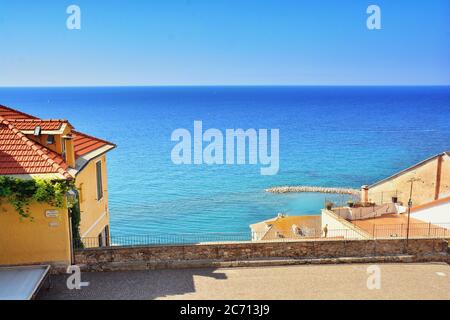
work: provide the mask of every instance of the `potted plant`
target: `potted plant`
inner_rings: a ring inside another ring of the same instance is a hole
[[[334,204],[331,202],[326,202],[326,204],[325,205],[327,210],[331,210]]]
[[[363,207],[363,204],[359,201],[358,201],[353,204],[353,208],[358,208]]]

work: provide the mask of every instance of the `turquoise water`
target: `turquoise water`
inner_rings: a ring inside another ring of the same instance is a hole
[[[326,196],[321,194],[299,194],[277,195],[264,193],[265,188],[280,185],[310,185],[359,188],[362,184],[369,184],[432,155],[450,149],[450,89],[445,87],[166,87],[142,88],[66,88],[0,89],[0,104],[4,104],[44,118],[68,118],[77,129],[115,142],[119,147],[108,155],[111,228],[113,235],[169,233],[228,232],[247,232],[248,225],[274,216],[279,212],[291,214],[318,214]],[[178,166],[171,163],[170,152],[175,143],[170,140],[172,131],[178,128],[186,128],[192,131],[194,120],[202,120],[204,128],[216,128],[222,130],[229,128],[278,128],[280,132],[280,170],[277,176],[260,176],[260,165],[232,166]]]

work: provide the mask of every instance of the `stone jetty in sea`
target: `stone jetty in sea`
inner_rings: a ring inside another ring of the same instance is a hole
[[[360,190],[353,189],[349,188],[337,188],[327,187],[307,186],[282,186],[278,187],[275,187],[264,190],[267,192],[274,193],[303,193],[307,192],[316,193],[343,194],[356,195],[360,195]]]

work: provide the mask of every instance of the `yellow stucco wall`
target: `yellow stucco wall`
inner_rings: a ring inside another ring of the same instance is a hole
[[[80,235],[84,238],[96,238],[109,223],[109,218],[107,182],[106,156],[103,155],[95,159],[91,160],[89,164],[76,176],[76,184],[79,191],[80,197],[81,222],[80,223]],[[102,161],[102,171],[103,197],[101,200],[97,200],[96,162]]]
[[[443,156],[442,170],[442,174],[440,192],[440,198],[444,198],[450,196],[450,156],[445,156],[444,158]]]
[[[0,265],[36,264],[36,263],[69,264],[71,259],[70,236],[69,231],[70,227],[67,209],[55,208],[49,205],[35,203],[30,206],[30,213],[34,220],[21,219],[15,209],[3,199],[0,205]],[[76,185],[80,192],[80,208],[81,212],[80,233],[81,237],[90,238],[87,247],[98,246],[98,236],[109,223],[106,159],[104,154],[91,161],[76,177]],[[103,198],[98,201],[97,197],[96,163],[102,161]],[[57,210],[59,213],[57,218],[50,218],[45,216],[46,210]]]
[[[415,182],[414,181],[412,201],[413,199],[413,206],[420,205],[435,200],[436,185],[437,179],[438,157],[432,160],[423,164],[422,165],[404,173],[397,177],[388,180],[369,189],[369,200],[378,203],[391,201],[391,197],[398,191],[398,200],[406,205],[408,201],[410,192],[410,182],[407,182],[412,178],[419,178],[423,181]],[[450,192],[449,186],[450,182],[450,161],[448,157],[443,155],[441,180],[440,184],[441,188],[440,193],[440,198],[446,193]]]
[[[68,265],[71,260],[69,226],[68,213],[67,209],[54,208],[48,205],[35,203],[30,206],[30,214],[35,219],[21,219],[15,209],[3,199],[2,204],[0,204],[0,265],[36,264],[41,263],[63,264]],[[54,218],[46,217],[45,210],[58,210],[58,217]]]

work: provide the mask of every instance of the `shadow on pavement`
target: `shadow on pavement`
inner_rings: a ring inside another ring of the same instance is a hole
[[[219,272],[215,273],[216,269],[182,269],[178,270],[157,270],[113,272],[82,273],[81,277],[83,282],[89,282],[89,287],[84,287],[80,290],[70,290],[67,288],[66,281],[69,275],[57,275],[51,276],[51,284],[49,288],[43,288],[38,294],[37,299],[42,300],[114,300],[118,299],[123,300],[147,300],[176,295],[181,295],[195,292],[194,276],[209,277],[219,280],[223,280],[227,279],[226,274]]]

